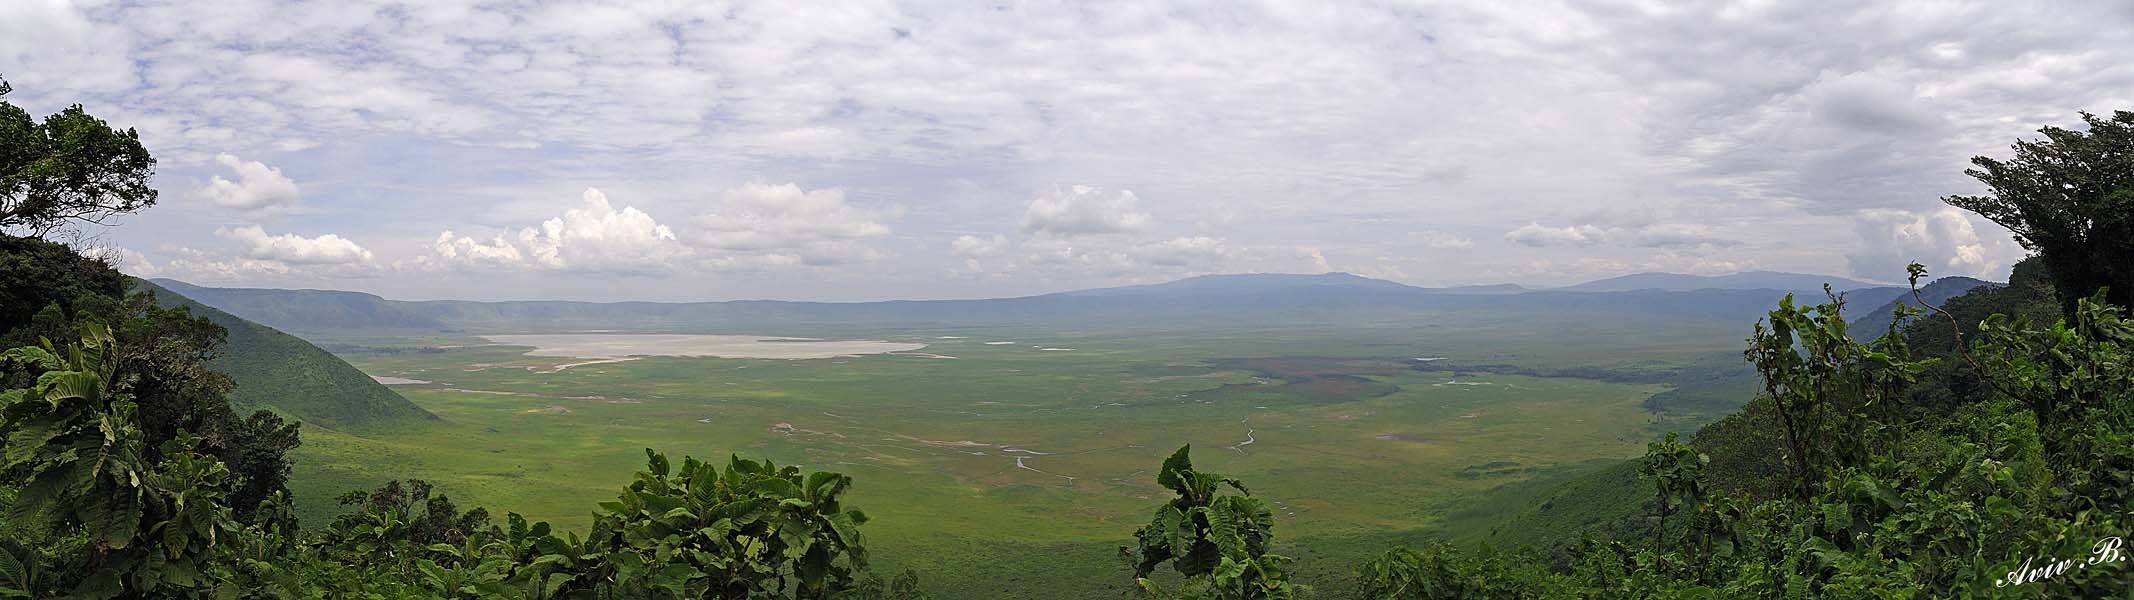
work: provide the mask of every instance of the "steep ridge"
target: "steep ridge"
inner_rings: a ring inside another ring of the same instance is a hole
[[[211,306],[252,321],[285,330],[387,329],[435,330],[444,327],[435,318],[408,309],[407,303],[388,300],[372,294],[336,290],[202,287],[172,279],[159,278],[151,280],[154,285],[200,303]]]
[[[1899,302],[1916,306],[1917,302],[1908,291],[1896,297],[1874,304],[1854,303],[1853,307],[1876,306],[1872,310],[1862,313],[1849,324],[1856,336],[1875,337],[1885,332],[1894,317]],[[1953,276],[1940,278],[1920,288],[1920,294],[1926,301],[1938,306],[1953,298],[1961,296],[1981,287],[1998,287],[2002,284],[1967,277]]]
[[[135,279],[135,290],[151,292],[162,307],[186,307],[195,315],[209,319],[227,330],[227,339],[220,355],[208,365],[230,377],[237,384],[228,399],[239,408],[272,408],[312,426],[360,432],[404,420],[437,418],[342,360],[302,339],[217,309],[153,283]]]

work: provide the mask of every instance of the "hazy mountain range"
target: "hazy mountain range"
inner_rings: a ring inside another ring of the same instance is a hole
[[[1835,292],[1883,286],[1838,277],[1769,271],[1752,271],[1725,275],[1704,276],[1668,273],[1640,273],[1597,280],[1557,289],[1564,291],[1600,292],[1642,290],[1691,291],[1701,289],[1767,289],[1797,291],[1820,291],[1827,282]]]
[[[492,332],[586,328],[697,328],[720,329],[829,324],[876,326],[1173,322],[1183,319],[1266,319],[1323,315],[1375,309],[1410,309],[1460,311],[1527,311],[1736,321],[1761,315],[1786,293],[1820,301],[1824,282],[1847,294],[1853,307],[1881,307],[1909,292],[1903,287],[1875,285],[1841,278],[1779,272],[1754,272],[1717,276],[1648,273],[1606,279],[1558,289],[1532,289],[1514,285],[1427,288],[1344,273],[1207,275],[1160,283],[995,299],[841,302],[758,300],[706,302],[640,302],[392,300],[363,292],[201,287],[162,278],[157,284],[202,303],[285,331],[312,332],[376,329]]]

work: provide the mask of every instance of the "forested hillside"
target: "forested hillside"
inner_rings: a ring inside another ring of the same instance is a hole
[[[432,419],[436,418],[334,355],[296,337],[201,304],[148,281],[134,279],[134,290],[152,294],[157,304],[166,308],[181,308],[224,328],[226,335],[221,351],[205,366],[229,375],[235,386],[228,395],[229,402],[240,408],[271,408],[311,425],[355,431],[391,426],[405,419]]]
[[[1858,333],[1873,335],[1886,328],[1895,320],[1898,313],[1904,306],[1922,303],[1943,304],[1954,298],[1965,295],[1981,287],[1999,287],[2001,284],[1965,277],[1944,277],[1920,287],[1918,296],[1904,295],[1879,304],[1850,303],[1848,311],[1867,309],[1865,313],[1849,313],[1851,329]]]

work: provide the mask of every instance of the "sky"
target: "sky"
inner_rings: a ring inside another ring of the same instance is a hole
[[[2043,125],[2079,126],[2078,112],[2134,108],[2134,3],[2090,2],[847,2],[192,1],[8,0],[0,3],[0,74],[17,90],[5,99],[40,115],[77,103],[117,126],[134,128],[157,159],[158,205],[113,227],[80,233],[132,274],[209,285],[363,290],[393,298],[665,300],[1001,297],[1232,272],[1349,272],[1427,286],[1512,282],[1543,287],[1644,271],[1714,274],[1765,268],[1895,282],[1915,260],[1937,274],[2002,278],[2024,252],[2003,229],[1938,201],[1982,188],[1962,173],[1973,155],[1999,156]]]

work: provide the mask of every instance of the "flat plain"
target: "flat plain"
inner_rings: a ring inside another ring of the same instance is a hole
[[[1662,337],[1635,323],[1574,327],[1516,320],[1451,322],[1419,316],[1396,327],[1350,327],[1329,323],[1276,327],[1188,325],[1167,329],[1058,330],[1009,327],[882,331],[727,332],[900,342],[925,347],[882,354],[803,360],[648,356],[614,363],[529,354],[530,346],[489,344],[482,337],[362,340],[372,351],[343,354],[369,375],[418,381],[393,388],[442,419],[364,436],[307,428],[296,471],[300,506],[314,523],[334,512],[333,495],[381,483],[385,473],[430,480],[460,503],[582,529],[595,502],[610,499],[643,465],[645,448],[721,461],[730,453],[855,476],[852,501],[874,519],[864,527],[877,569],[915,569],[942,598],[1116,597],[1131,581],[1115,551],[1166,497],[1153,471],[1170,451],[1190,443],[1197,465],[1241,479],[1277,509],[1279,551],[1299,558],[1298,575],[1323,589],[1340,590],[1356,564],[1390,544],[1472,534],[1446,519],[1452,508],[1505,486],[1639,453],[1663,425],[1640,404],[1666,386],[1512,374],[1473,366],[1654,368],[1725,350],[1678,340],[1727,338],[1692,326]]]

